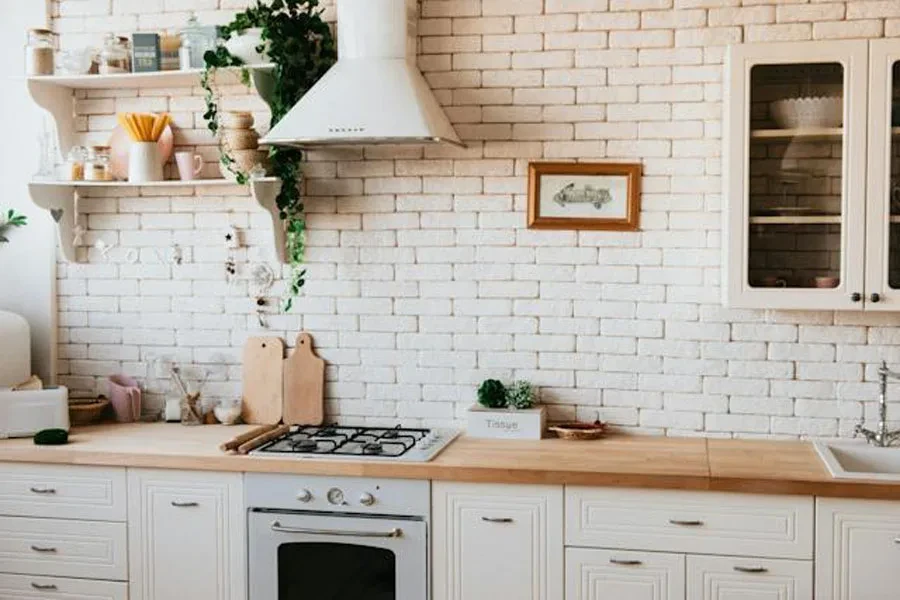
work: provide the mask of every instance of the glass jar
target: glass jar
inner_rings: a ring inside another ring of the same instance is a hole
[[[110,162],[110,146],[93,146],[88,150],[84,165],[84,179],[88,181],[108,181],[112,180]]]
[[[29,29],[27,36],[27,40],[25,48],[25,71],[27,76],[39,76],[52,75],[54,71],[55,39],[55,34],[51,31],[47,29]]]
[[[130,58],[127,45],[119,38],[110,33],[105,39],[103,47],[99,55],[99,74],[103,75],[118,74],[126,73],[130,72]]]
[[[78,146],[74,146],[70,151],[67,158],[68,173],[70,181],[83,181],[85,178],[85,162],[87,151],[84,147]]]

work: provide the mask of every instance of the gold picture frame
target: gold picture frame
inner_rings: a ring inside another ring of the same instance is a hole
[[[639,230],[642,165],[638,163],[580,163],[534,162],[529,164],[529,177],[527,225],[529,229],[635,231]]]

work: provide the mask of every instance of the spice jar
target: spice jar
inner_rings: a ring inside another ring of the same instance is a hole
[[[109,181],[113,178],[111,177],[110,158],[110,146],[94,146],[88,151],[84,166],[84,178],[88,181]]]
[[[129,52],[127,47],[121,39],[112,34],[106,36],[103,47],[99,55],[99,74],[105,75],[126,73],[130,71],[129,60]]]
[[[27,76],[35,76],[52,75],[54,71],[55,35],[53,32],[47,29],[29,29],[27,37],[27,42],[25,48],[25,71]]]
[[[87,152],[85,148],[80,146],[75,146],[70,151],[67,158],[69,177],[70,181],[83,181],[85,177],[85,161]]]

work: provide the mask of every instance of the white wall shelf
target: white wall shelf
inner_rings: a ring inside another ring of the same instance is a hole
[[[203,69],[192,69],[188,70],[164,71],[142,73],[132,73],[105,75],[56,75],[27,77],[28,85],[52,86],[69,90],[88,89],[141,89],[187,87],[199,85]],[[240,83],[240,67],[220,69],[217,73],[217,81],[224,85]],[[260,72],[270,72],[275,66],[271,64],[247,66],[251,73]]]
[[[168,181],[140,184],[133,184],[126,182],[67,182],[35,181],[28,186],[32,200],[37,206],[49,212],[57,227],[61,252],[66,262],[78,262],[77,249],[82,246],[84,229],[79,208],[80,195],[78,190],[104,188],[119,189],[129,187],[166,188],[183,187],[238,186],[234,181],[222,180]],[[276,200],[282,184],[279,179],[272,177],[251,180],[249,184],[252,195],[257,204],[268,212],[272,221],[272,232],[275,255],[281,263],[286,263],[286,236],[283,223],[280,218]]]

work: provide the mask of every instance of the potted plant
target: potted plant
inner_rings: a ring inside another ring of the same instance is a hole
[[[9,209],[4,216],[2,212],[0,212],[0,244],[9,242],[9,240],[6,236],[9,231],[15,228],[19,228],[24,227],[27,223],[27,217],[14,211],[13,209]]]
[[[215,73],[218,68],[240,66],[243,84],[250,85],[250,72],[246,64],[270,62],[275,65],[270,74],[257,72],[256,85],[271,109],[271,126],[276,125],[331,66],[337,58],[335,43],[330,28],[322,19],[318,0],[257,0],[253,6],[237,14],[234,20],[220,29],[224,43],[205,55],[205,68],[201,81],[207,104],[204,117],[210,130],[218,136],[219,130],[218,95],[215,88]],[[287,253],[291,271],[285,310],[289,311],[305,282],[306,271],[303,267],[305,228],[304,209],[300,187],[302,151],[292,148],[273,147],[269,152],[272,173],[282,181],[282,188],[276,200],[286,232]],[[251,174],[240,170],[226,148],[220,160],[240,183],[247,183]]]
[[[488,379],[483,382],[477,391],[478,403],[469,409],[467,434],[473,437],[511,439],[540,439],[546,426],[546,412],[543,406],[536,406],[536,395],[533,387],[528,381],[516,381],[507,386],[498,380]]]

